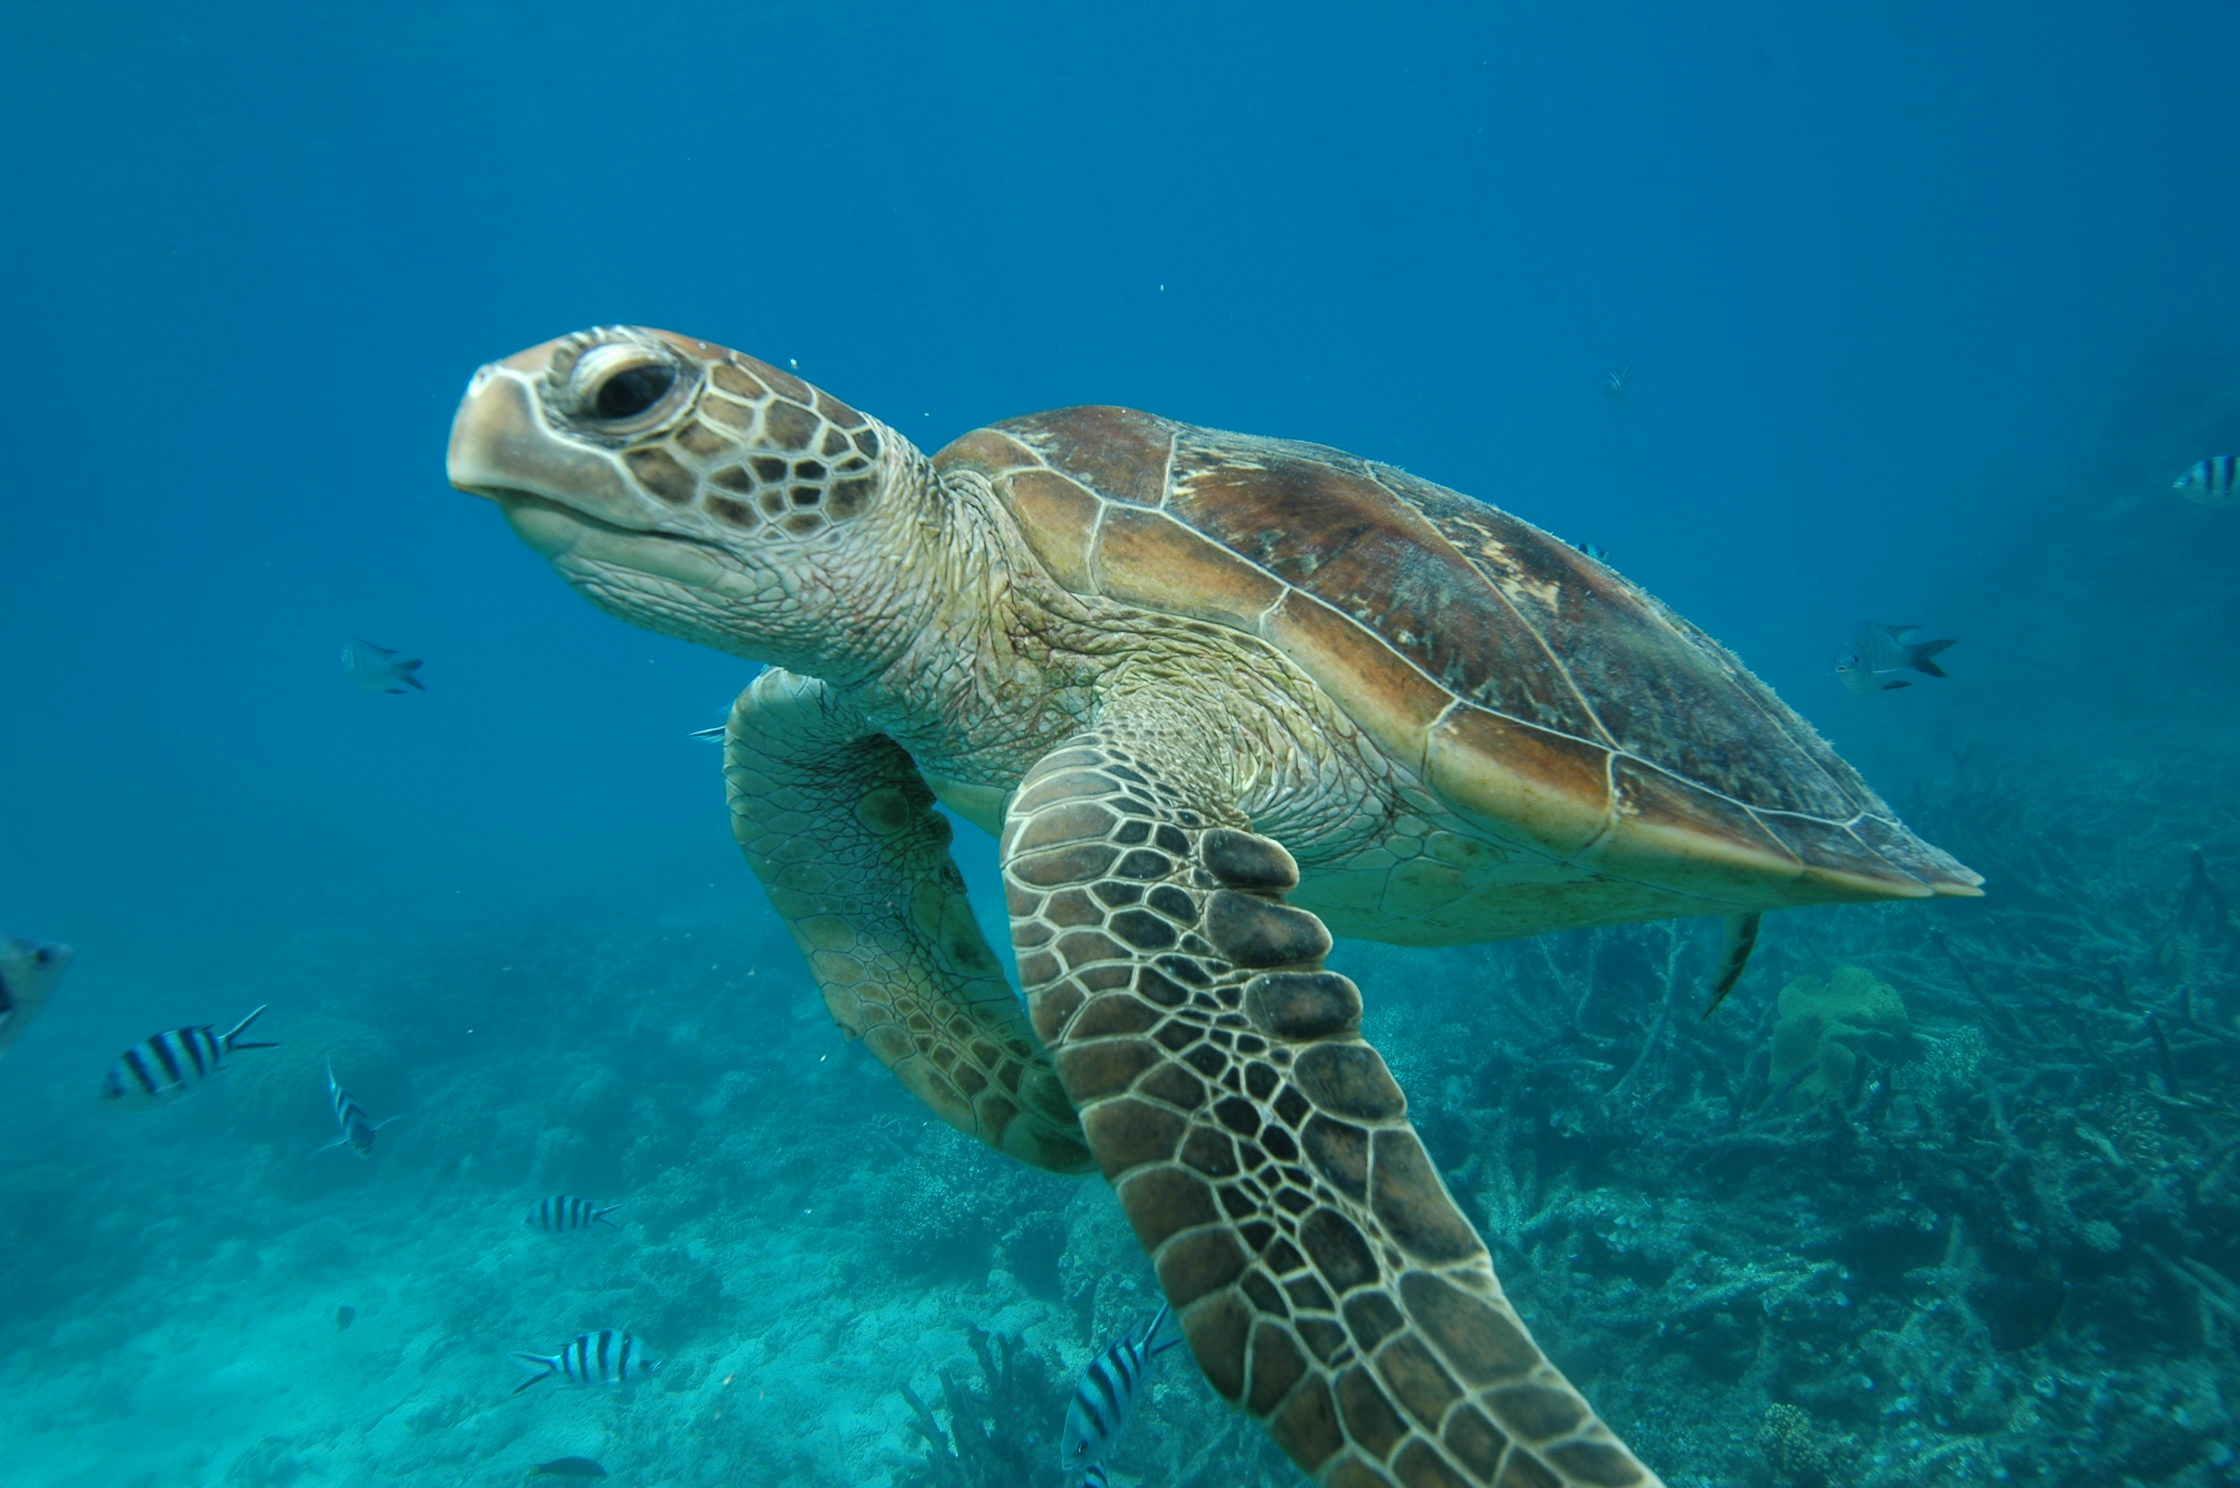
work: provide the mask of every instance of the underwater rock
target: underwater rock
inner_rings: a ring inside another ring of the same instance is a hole
[[[1859,965],[1839,965],[1826,984],[1811,976],[1794,979],[1779,993],[1768,1080],[1783,1110],[1802,1111],[1828,1098],[1844,1099],[1861,1054],[1891,1065],[1911,1056],[1915,1040],[1903,1003],[1896,990]]]

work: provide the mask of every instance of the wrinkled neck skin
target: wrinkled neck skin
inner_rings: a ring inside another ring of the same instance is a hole
[[[851,653],[782,664],[825,681],[874,728],[897,740],[932,777],[1007,790],[1039,756],[1075,730],[1092,707],[1096,669],[1081,652],[1085,616],[1050,582],[993,492],[975,475],[937,480],[929,463],[913,449],[911,467],[899,472],[882,504],[886,524],[874,551],[860,560],[867,572],[836,597],[836,634],[857,633]],[[865,593],[896,596],[870,613],[861,608]]]
[[[782,566],[762,573],[775,593],[747,601],[759,613],[736,633],[702,638],[733,654],[824,681],[838,696],[858,702],[882,694],[882,678],[894,673],[916,638],[937,621],[944,596],[924,579],[927,565],[940,561],[942,535],[928,519],[933,478],[930,461],[899,435],[879,425],[887,450],[880,496],[863,516],[786,555]]]

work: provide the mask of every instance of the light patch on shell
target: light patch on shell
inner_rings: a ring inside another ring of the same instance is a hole
[[[1553,580],[1532,579],[1518,563],[1508,545],[1489,535],[1475,546],[1477,553],[1491,570],[1497,574],[1504,589],[1529,597],[1542,612],[1552,612],[1560,606],[1561,586]]]

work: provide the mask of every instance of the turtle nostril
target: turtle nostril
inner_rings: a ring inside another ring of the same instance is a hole
[[[597,417],[609,420],[627,419],[646,412],[667,393],[675,381],[675,369],[659,364],[640,364],[622,369],[598,387],[592,406]]]

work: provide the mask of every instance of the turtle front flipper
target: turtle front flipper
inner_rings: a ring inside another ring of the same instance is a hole
[[[1014,937],[1035,1029],[1050,1048],[1098,1163],[1115,1188],[1210,1382],[1264,1425],[1296,1462],[1333,1488],[1558,1485],[1635,1488],[1658,1484],[1538,1349],[1497,1283],[1486,1249],[1454,1204],[1405,1115],[1405,1100],[1378,1053],[1360,1037],[1358,988],[1322,965],[1332,940],[1317,917],[1281,902],[1299,875],[1279,843],[1245,830],[1236,811],[1148,757],[1131,735],[1091,731],[1047,756],[1026,775],[1007,816],[1002,857]]]
[[[831,699],[821,682],[773,669],[762,674],[737,698],[726,730],[725,776],[734,834],[779,915],[786,920],[837,1023],[894,1071],[903,1084],[945,1121],[995,1148],[1046,1169],[1074,1173],[1090,1166],[1076,1117],[968,905],[964,883],[948,851],[952,831],[906,751]]]

